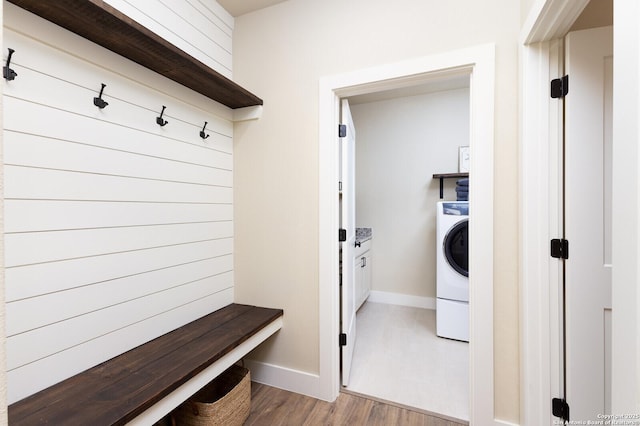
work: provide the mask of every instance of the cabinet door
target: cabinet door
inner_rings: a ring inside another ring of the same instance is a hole
[[[362,271],[363,267],[363,256],[359,256],[354,258],[353,269],[354,267],[354,285],[355,289],[356,309],[357,310],[359,309],[362,303],[363,285],[363,275]]]
[[[371,263],[372,258],[371,251],[367,251],[364,256],[365,265],[362,269],[362,302],[360,303],[364,303],[369,296],[372,286],[372,261]]]
[[[358,310],[368,297],[371,289],[371,255],[369,250],[354,259],[355,289],[356,293],[357,308]]]

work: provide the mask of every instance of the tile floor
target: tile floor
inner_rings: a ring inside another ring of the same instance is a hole
[[[347,390],[417,408],[461,420],[469,420],[469,352],[467,343],[437,337],[435,333],[435,310],[431,310],[394,305],[366,302],[357,313],[357,337],[349,385]]]

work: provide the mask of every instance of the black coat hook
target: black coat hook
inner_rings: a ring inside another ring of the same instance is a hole
[[[8,81],[14,80],[17,75],[17,73],[12,69],[10,67],[11,58],[15,50],[11,48],[7,48],[9,53],[7,59],[6,64],[3,68],[3,77]]]
[[[206,120],[204,124],[204,125],[201,131],[200,132],[200,136],[202,139],[206,139],[207,138],[211,135],[205,133],[204,129],[205,130],[207,124]]]
[[[102,83],[102,86],[98,97],[94,97],[94,105],[101,109],[105,108],[108,104],[109,103],[102,99],[102,95],[106,84]]]
[[[156,123],[162,127],[169,123],[168,122],[162,118],[165,110],[167,108],[163,104],[162,109],[160,116],[156,117]]]

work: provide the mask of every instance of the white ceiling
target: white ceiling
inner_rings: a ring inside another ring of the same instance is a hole
[[[224,7],[225,10],[235,17],[248,13],[271,6],[282,2],[287,0],[217,0],[220,5]]]

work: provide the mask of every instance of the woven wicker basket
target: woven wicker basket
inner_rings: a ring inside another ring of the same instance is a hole
[[[248,369],[237,365],[233,365],[174,411],[173,416],[176,426],[242,426],[250,414],[250,400],[251,394],[250,373]]]

